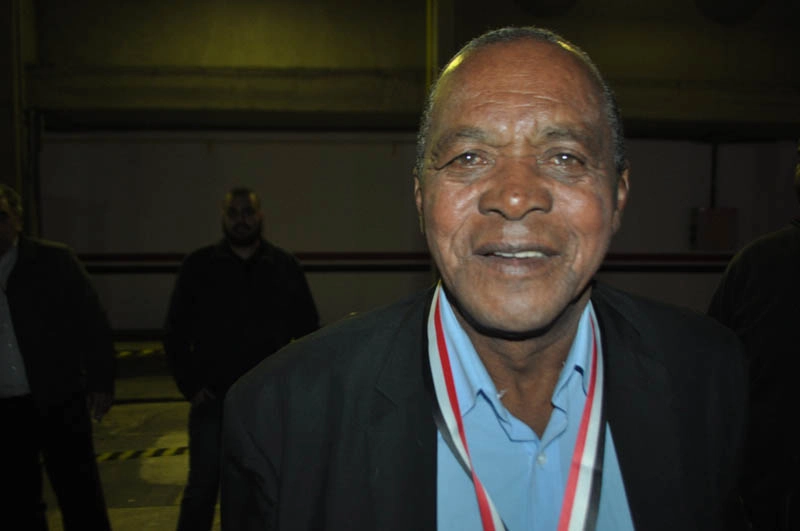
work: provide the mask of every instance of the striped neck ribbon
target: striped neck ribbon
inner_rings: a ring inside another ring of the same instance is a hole
[[[558,525],[558,531],[595,531],[601,487],[606,422],[604,417],[602,349],[593,309],[590,313],[593,339],[592,348],[590,382],[573,453]],[[440,282],[435,291],[427,322],[428,354],[435,399],[434,404],[434,419],[443,438],[473,483],[484,531],[498,531],[507,529],[495,505],[480,480],[472,464],[452,373],[449,355],[441,319]]]

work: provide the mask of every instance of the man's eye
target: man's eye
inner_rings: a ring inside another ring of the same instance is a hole
[[[555,165],[560,166],[567,166],[584,165],[583,161],[577,157],[571,154],[567,153],[559,153],[551,159]]]
[[[450,161],[449,165],[453,164],[463,166],[473,166],[481,164],[484,162],[484,159],[477,154],[472,152],[468,152],[459,155]]]

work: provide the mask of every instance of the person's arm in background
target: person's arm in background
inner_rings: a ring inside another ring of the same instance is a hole
[[[193,331],[194,327],[194,298],[195,288],[193,263],[190,256],[181,266],[170,300],[165,326],[164,344],[168,365],[178,388],[187,400],[194,403],[196,399],[200,401],[207,391],[198,379],[197,372],[192,359],[194,347]]]
[[[290,269],[289,273],[293,278],[287,279],[291,287],[291,314],[292,338],[297,339],[314,331],[319,328],[319,315],[311,291],[304,273],[298,261],[294,258],[293,262],[294,268]]]
[[[116,366],[116,356],[110,322],[87,273],[72,251],[66,250],[64,269],[64,288],[68,306],[71,310],[70,320],[74,323],[73,330],[82,354],[81,364],[86,377],[87,401],[91,417],[98,422],[108,413],[113,403]]]

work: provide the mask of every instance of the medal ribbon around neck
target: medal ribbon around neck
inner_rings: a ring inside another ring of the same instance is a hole
[[[591,363],[591,378],[572,458],[557,531],[591,531],[595,529],[599,505],[605,437],[605,421],[603,407],[603,373],[602,352],[593,310],[591,317],[593,343]],[[440,283],[435,290],[427,322],[428,351],[431,373],[436,399],[434,403],[434,418],[441,435],[473,483],[484,531],[498,531],[507,529],[493,502],[480,481],[472,464],[455,388],[447,346],[441,320]]]

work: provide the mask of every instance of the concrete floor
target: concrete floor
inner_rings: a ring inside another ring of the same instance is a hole
[[[168,372],[160,344],[118,344],[118,373],[115,405],[101,423],[95,424],[94,437],[98,463],[113,531],[171,531],[175,529],[182,492],[188,469],[187,436],[186,427],[189,407],[177,390]],[[45,497],[48,508],[48,520],[51,531],[63,531],[57,504],[51,490],[46,486]],[[219,531],[219,511],[217,511],[214,530]]]

